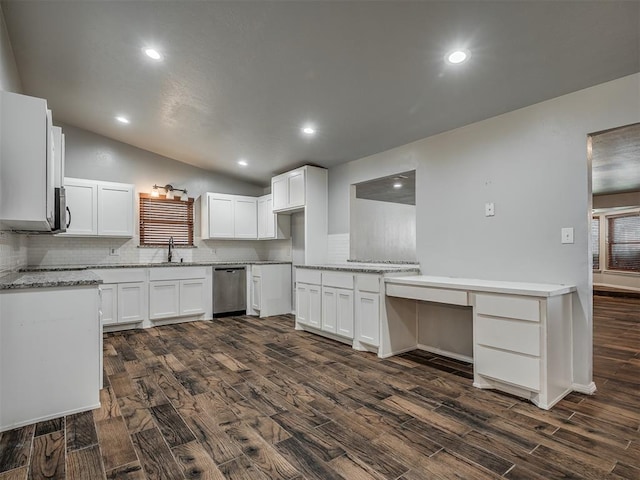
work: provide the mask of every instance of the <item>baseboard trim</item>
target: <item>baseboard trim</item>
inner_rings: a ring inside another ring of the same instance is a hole
[[[421,350],[447,357],[457,360],[467,362],[473,364],[473,358],[468,356],[448,351],[434,347],[429,346],[421,344],[417,344],[416,349]]]
[[[591,383],[586,385],[584,384],[579,384],[573,383],[571,387],[573,391],[589,395],[592,395],[596,392],[597,388],[595,382],[591,382]]]

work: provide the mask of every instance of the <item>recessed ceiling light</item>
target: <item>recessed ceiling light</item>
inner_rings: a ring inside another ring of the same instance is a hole
[[[245,167],[248,166],[248,162],[246,160],[242,159],[237,162],[239,166]]]
[[[315,135],[316,131],[315,127],[311,125],[306,125],[301,128],[301,132],[306,135],[308,136],[312,136]]]
[[[398,182],[397,182],[393,184],[393,188],[396,189],[402,188],[402,183]]]
[[[158,61],[162,59],[162,55],[156,50],[152,48],[144,48],[144,53],[149,57],[154,60],[158,60]]]
[[[454,64],[459,64],[465,61],[470,57],[470,53],[468,51],[462,50],[457,50],[450,53],[446,56],[446,59],[449,63]]]
[[[129,124],[130,122],[130,121],[127,117],[121,116],[116,116],[115,119],[119,122],[123,124]]]

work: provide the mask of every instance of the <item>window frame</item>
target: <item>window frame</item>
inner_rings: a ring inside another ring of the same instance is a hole
[[[635,208],[633,209],[616,211],[608,214],[606,213],[602,216],[604,217],[606,226],[605,241],[606,260],[603,271],[611,273],[627,275],[640,275],[640,267],[637,269],[613,268],[611,266],[611,257],[612,259],[611,251],[612,245],[619,244],[634,244],[637,242],[617,242],[612,244],[610,241],[611,236],[610,227],[610,221],[616,218],[637,217],[640,223],[640,209]],[[601,257],[600,262],[602,267],[602,259]]]
[[[166,233],[167,239],[162,242],[146,242],[144,233],[145,229],[145,224],[153,224],[154,222],[145,221],[144,206],[145,201],[157,202],[158,205],[163,204],[182,204],[186,205],[187,211],[187,220],[182,222],[169,220],[163,221],[156,221],[156,225],[164,223],[169,226],[184,226],[186,229],[187,244],[178,242],[173,245],[177,248],[194,248],[195,232],[195,222],[194,199],[190,197],[185,202],[179,198],[168,198],[162,195],[156,197],[146,193],[139,193],[138,203],[139,207],[138,234],[139,232],[139,246],[144,247],[159,248],[167,246],[170,237],[175,236],[168,232]]]

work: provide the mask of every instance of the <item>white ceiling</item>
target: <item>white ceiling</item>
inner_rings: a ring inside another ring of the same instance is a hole
[[[371,154],[537,102],[640,71],[640,2],[613,1],[447,2],[352,1],[346,2],[304,1],[295,2],[119,1],[9,1],[1,2],[25,93],[49,99],[55,119],[188,163],[266,185],[271,175],[308,162],[327,167]],[[455,66],[444,63],[445,53],[462,45],[472,53],[469,62]],[[303,138],[298,129],[307,120],[316,124],[319,132],[314,139]],[[166,58],[157,64],[142,55],[144,46],[155,46]],[[123,127],[112,119],[119,114],[129,115],[132,124]],[[250,165],[242,170],[235,162],[245,157]]]

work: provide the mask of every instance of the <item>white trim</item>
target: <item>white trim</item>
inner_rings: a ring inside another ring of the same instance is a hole
[[[573,391],[589,395],[593,395],[596,392],[597,388],[595,382],[592,381],[590,384],[586,385],[573,383],[571,387]]]
[[[0,433],[22,427],[27,425],[34,424],[40,422],[54,419],[74,414],[93,410],[101,407],[101,403],[99,401],[97,404],[91,405],[70,410],[64,412],[47,415],[33,419],[30,419],[25,421],[14,423],[8,425],[0,426]]]
[[[416,350],[417,348],[412,346],[407,348],[398,350],[396,351],[381,355],[379,355],[379,358],[387,358],[401,354]]]
[[[422,344],[417,344],[416,349],[425,351],[447,357],[457,360],[467,362],[473,364],[473,357],[468,356],[434,347],[429,346]]]

